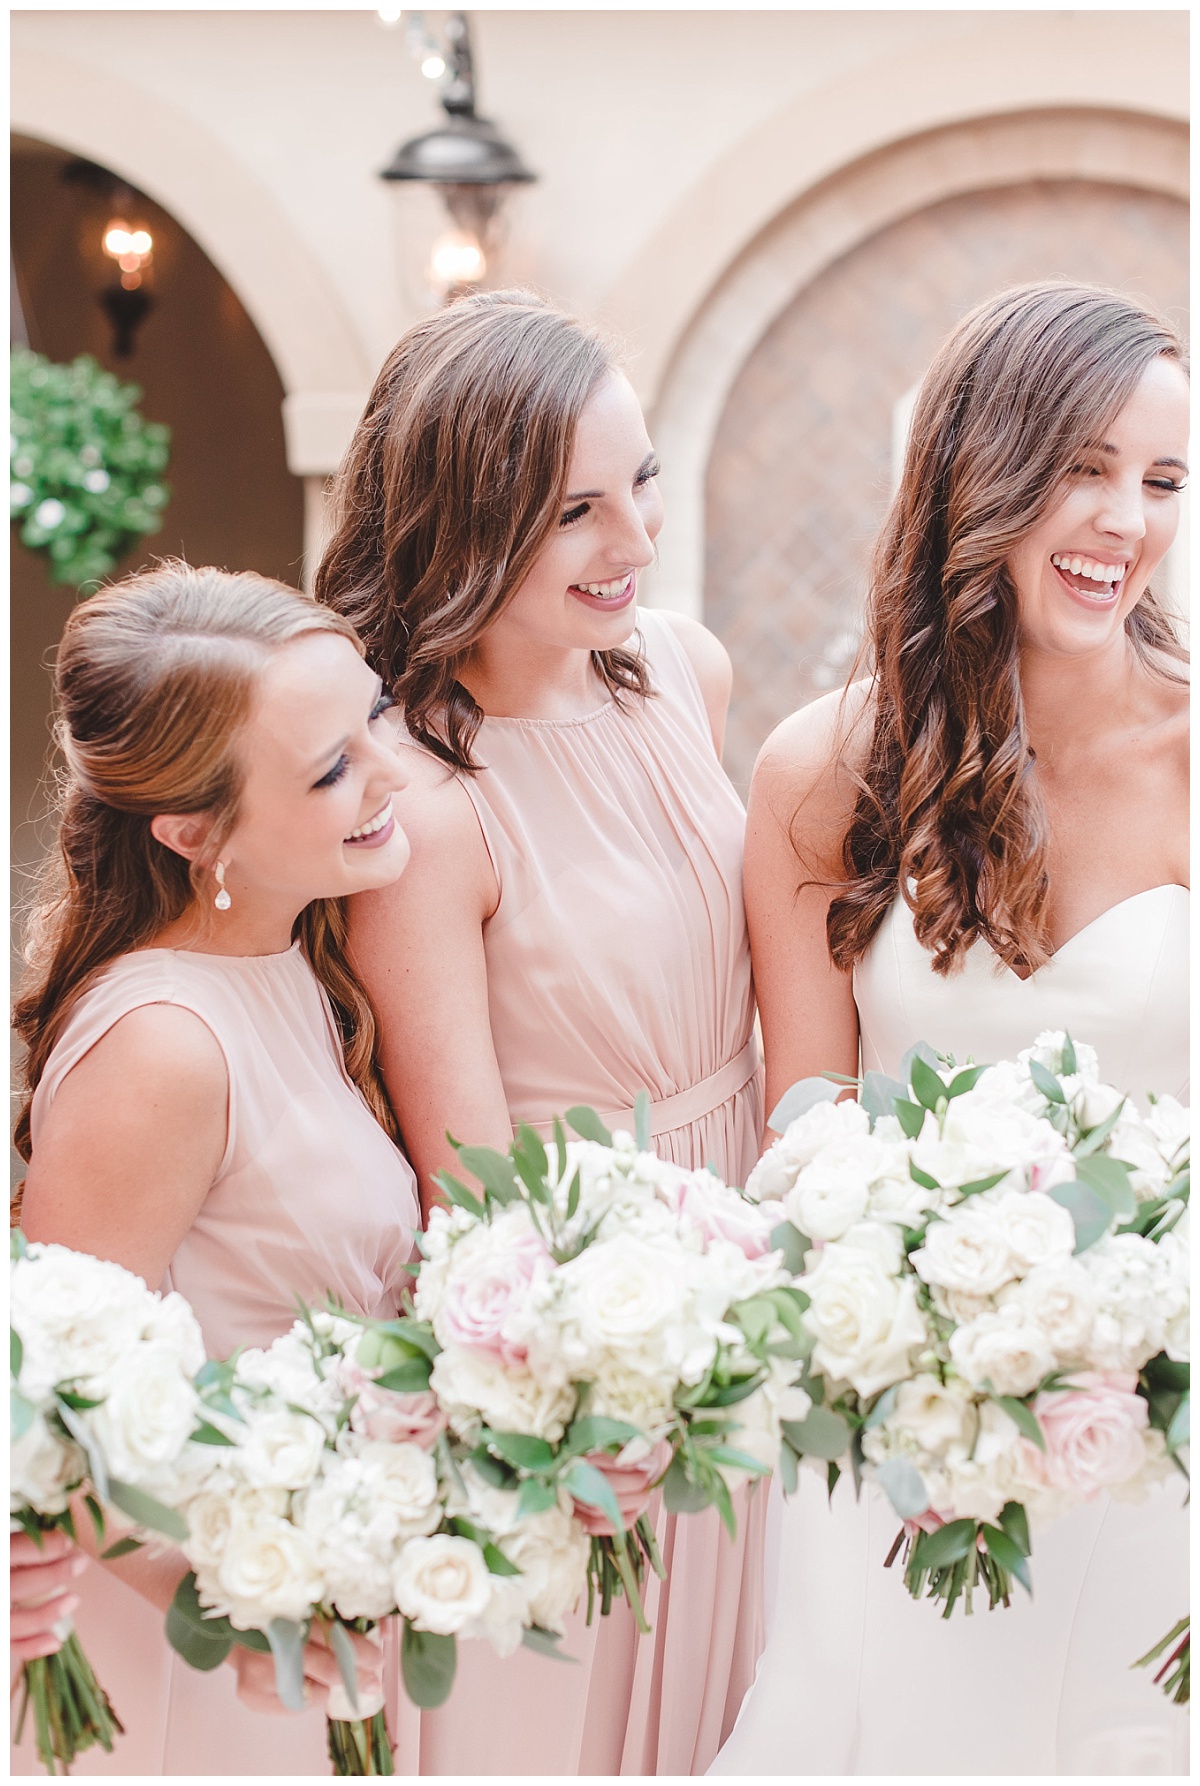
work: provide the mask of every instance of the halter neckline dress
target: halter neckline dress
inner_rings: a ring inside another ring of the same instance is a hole
[[[731,1183],[742,1184],[760,1150],[762,1103],[748,940],[742,897],[743,808],[716,755],[701,691],[689,660],[664,616],[641,610],[638,621],[654,694],[646,700],[629,693],[568,721],[484,717],[474,751],[484,770],[461,780],[474,806],[500,889],[499,904],[483,929],[492,1033],[511,1117],[549,1131],[550,1118],[581,1102],[598,1110],[610,1128],[633,1128],[633,1099],[642,1087],[651,1095],[651,1131],[659,1154],[690,1168],[711,1165]],[[568,1667],[525,1651],[501,1663],[481,1640],[459,1645],[459,1676],[447,1706],[430,1715],[396,1703],[401,1771],[444,1774],[703,1773],[735,1719],[761,1646],[761,1550],[766,1494],[738,1495],[739,1538],[731,1543],[713,1513],[656,1521],[669,1582],[649,1581],[646,1609],[654,1633],[640,1640],[623,1601],[588,1629],[582,1609],[570,1622],[564,1648],[581,1666]]]
[[[124,1014],[145,1005],[166,1003],[192,1010],[215,1036],[226,1061],[229,1085],[227,1142],[214,1183],[159,1288],[180,1290],[197,1314],[210,1356],[225,1357],[239,1346],[266,1346],[294,1323],[296,1295],[316,1303],[332,1292],[355,1312],[389,1317],[397,1312],[420,1215],[414,1174],[348,1078],[330,1004],[297,943],[281,954],[237,958],[158,948],[133,952],[113,962],[75,1004],[35,1091],[31,1114],[34,1158],[49,1109],[67,1075]],[[126,1730],[110,1754],[90,1749],[72,1767],[78,1775],[330,1775],[323,1711],[277,1716],[254,1712],[237,1700],[235,1673],[225,1665],[206,1675],[188,1668],[166,1643],[163,1615],[105,1567],[91,1562],[81,1579],[76,1628]],[[11,1764],[16,1774],[42,1774],[29,1729]]]
[[[868,1488],[858,1503],[844,1480],[828,1505],[823,1482],[802,1469],[800,1491],[789,1503],[772,1496],[767,1579],[779,1583],[762,1661],[734,1732],[711,1771],[716,1774],[1171,1774],[1187,1772],[1187,1716],[1131,1665],[1175,1624],[1187,1604],[1187,1525],[1181,1476],[1153,1489],[1142,1505],[1099,1497],[1034,1536],[1032,1601],[1020,1593],[1010,1608],[942,1621],[932,1604],[910,1600],[898,1572],[882,1566],[896,1533],[897,1520],[883,1494]],[[1098,1050],[1101,1076],[1144,1104],[1147,1091],[1188,1099],[1188,892],[1183,887],[1163,884],[1114,905],[1066,942],[1047,964],[1024,981],[977,943],[958,974],[938,978],[914,933],[910,908],[899,895],[854,974],[863,1066],[895,1074],[904,1051],[917,1039],[976,1063],[1012,1057],[1046,1028],[1063,1028]]]

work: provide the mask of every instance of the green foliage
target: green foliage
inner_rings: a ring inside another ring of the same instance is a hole
[[[168,464],[170,432],[165,425],[145,422],[134,407],[142,394],[136,385],[124,384],[86,355],[65,366],[18,346],[11,353],[11,463],[10,512],[25,546],[47,553],[51,581],[79,588],[99,581],[145,536],[159,531],[170,491],[161,478]]]
[[[401,1666],[406,1691],[413,1704],[423,1709],[435,1709],[445,1703],[453,1686],[456,1669],[456,1642],[454,1636],[420,1631],[405,1619],[401,1644]]]

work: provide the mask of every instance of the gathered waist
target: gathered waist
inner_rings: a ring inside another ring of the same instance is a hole
[[[652,1139],[694,1123],[719,1108],[742,1090],[755,1077],[759,1067],[757,1039],[752,1033],[743,1048],[729,1061],[715,1072],[692,1086],[650,1104],[650,1131]],[[633,1134],[635,1125],[634,1112],[632,1106],[622,1109],[597,1111],[602,1123],[611,1131],[623,1130]],[[553,1124],[552,1120],[528,1124],[544,1139],[552,1136]]]

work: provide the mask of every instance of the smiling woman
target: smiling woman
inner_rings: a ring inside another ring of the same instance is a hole
[[[409,848],[390,806],[404,779],[378,685],[348,624],[301,594],[251,572],[236,575],[169,562],[91,597],[69,617],[55,667],[60,739],[68,767],[58,837],[29,937],[31,972],[16,1005],[16,1027],[28,1050],[17,1145],[29,1163],[22,1214],[26,1234],[115,1261],[191,1301],[211,1357],[269,1343],[292,1325],[297,1297],[313,1304],[332,1294],[363,1315],[397,1312],[418,1214],[412,1170],[386,1131],[395,1128],[373,1061],[371,1012],[344,959],[343,895],[384,885],[403,871]],[[322,1703],[337,1669],[330,1652],[314,1641],[305,1652],[312,1710],[283,1724],[250,1715],[279,1708],[260,1658],[241,1650],[212,1676],[192,1673],[163,1644],[162,1615],[187,1567],[180,1553],[89,1566],[80,1584],[79,1632],[107,1682],[127,1733],[111,1756],[88,1752],[80,1772],[327,1773]],[[36,1771],[30,1741],[17,1766]]]
[[[456,1165],[445,1134],[505,1149],[520,1121],[543,1128],[572,1105],[590,1104],[612,1128],[633,1129],[633,1101],[644,1089],[659,1156],[742,1183],[759,1152],[761,1102],[741,879],[742,808],[718,761],[731,675],[724,651],[698,623],[637,607],[638,584],[663,520],[656,459],[634,392],[594,333],[523,293],[497,293],[466,300],[408,332],[382,369],[335,493],[341,521],[315,583],[319,594],[360,626],[371,662],[397,700],[410,782],[396,804],[413,859],[401,883],[350,901],[350,948],[379,1020],[381,1062],[397,1117],[428,1200],[438,1168]],[[659,1546],[671,1572],[646,1603],[654,1632],[641,1637],[626,1603],[589,1627],[581,1607],[569,1622],[565,1649],[584,1665],[567,1671],[526,1651],[500,1664],[481,1643],[464,1645],[454,1697],[436,1714],[396,1704],[401,1771],[456,1774],[701,1773],[734,1720],[758,1651],[763,1497],[739,1492],[735,1543],[710,1513],[679,1521],[654,1506]]]

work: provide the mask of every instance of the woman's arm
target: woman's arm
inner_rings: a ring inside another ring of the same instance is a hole
[[[446,1138],[447,1129],[460,1141],[506,1149],[513,1133],[491,1034],[482,926],[498,904],[499,889],[474,808],[462,785],[431,759],[420,755],[410,785],[394,799],[397,818],[412,844],[410,863],[398,881],[388,888],[353,896],[349,902],[349,947],[353,965],[377,1015],[380,1063],[407,1152],[419,1179],[423,1208],[441,1199],[432,1177],[439,1168],[455,1169],[456,1157]]]
[[[856,792],[844,762],[865,698],[857,684],[842,707],[842,694],[823,698],[790,717],[771,735],[759,756],[750,790],[745,857],[745,897],[766,1066],[766,1110],[769,1115],[784,1092],[799,1079],[829,1071],[852,1075],[858,1072],[858,1025],[851,975],[835,968],[827,952],[826,919],[831,899],[842,880],[841,847]]]

